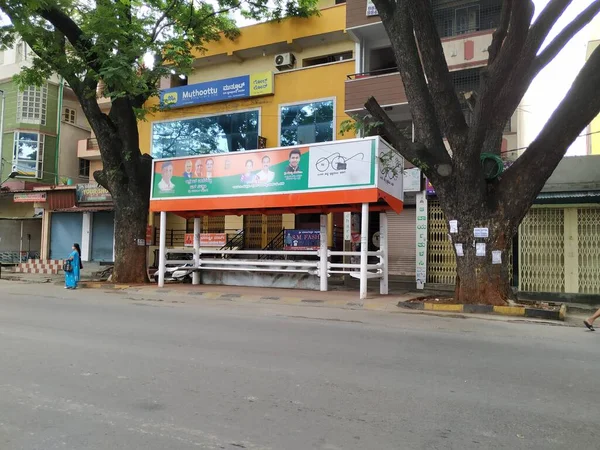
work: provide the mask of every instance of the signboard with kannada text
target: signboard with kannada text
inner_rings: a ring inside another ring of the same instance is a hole
[[[47,198],[46,192],[31,192],[27,193],[15,193],[13,199],[14,203],[38,203],[45,202]]]
[[[274,93],[273,72],[264,72],[224,79],[205,82],[162,90],[160,93],[160,103],[162,107],[169,108],[179,108],[202,104],[228,101],[272,94]]]
[[[224,247],[227,243],[227,237],[226,233],[200,233],[200,247]],[[185,235],[184,246],[189,247],[193,247],[194,243],[194,233],[186,233]]]

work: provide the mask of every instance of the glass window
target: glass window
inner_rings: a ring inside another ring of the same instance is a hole
[[[68,107],[64,109],[63,117],[63,121],[67,122],[68,123],[75,124],[76,120],[76,110]]]
[[[18,172],[20,177],[42,178],[43,170],[43,161],[44,135],[35,133],[23,132],[17,132],[15,135],[13,155],[13,164],[14,170]]]
[[[46,122],[47,86],[38,87],[30,86],[18,94],[17,111],[17,121],[23,123],[40,124],[45,126]]]
[[[152,156],[156,158],[162,158],[183,156],[251,150],[258,149],[259,110],[231,113],[219,115],[178,120],[167,122],[155,122],[152,126]]]
[[[90,164],[91,164],[89,160],[79,158],[79,175],[82,177],[89,177],[90,171]]]
[[[320,101],[293,105],[281,106],[280,113],[281,128],[280,143],[281,146],[288,146],[330,141],[334,140],[334,100]]]

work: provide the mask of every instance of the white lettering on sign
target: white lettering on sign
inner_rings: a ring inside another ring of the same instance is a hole
[[[426,192],[418,192],[416,196],[416,247],[416,279],[417,289],[424,289],[426,280],[427,266],[427,216],[428,210]]]

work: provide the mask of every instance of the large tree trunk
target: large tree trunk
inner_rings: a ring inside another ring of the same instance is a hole
[[[457,274],[455,289],[455,300],[462,304],[473,304],[506,305],[508,300],[513,295],[510,286],[509,271],[512,240],[514,234],[509,220],[488,214],[474,214],[465,211],[447,215],[458,222],[458,233],[450,233],[451,238],[456,256]],[[488,237],[475,237],[475,228],[480,229],[487,229]],[[500,262],[494,261],[493,252],[499,252]],[[458,249],[456,244],[462,244],[462,256]],[[480,244],[478,255],[478,244]]]
[[[124,98],[113,100],[110,116],[91,114],[90,122],[98,139],[103,165],[103,169],[94,173],[94,177],[98,183],[106,188],[112,194],[115,211],[115,262],[112,281],[120,283],[143,283],[148,281],[147,271],[145,237],[148,218],[151,177],[151,156],[141,154],[139,148],[139,139],[136,118],[130,101]]]
[[[115,210],[115,263],[113,273],[113,282],[140,283],[148,282],[145,239],[149,207],[149,196],[148,189],[144,186],[122,186],[113,188],[113,195]]]

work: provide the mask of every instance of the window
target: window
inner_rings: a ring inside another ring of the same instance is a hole
[[[22,41],[17,42],[16,51],[16,62],[20,62],[26,60],[28,57],[28,52],[29,48],[26,42]]]
[[[90,160],[88,160],[80,158],[79,161],[79,176],[82,177],[89,177],[90,171]]]
[[[308,67],[325,64],[341,61],[352,59],[353,55],[352,51],[343,52],[311,58],[303,59],[303,67]]]
[[[17,115],[17,122],[35,124],[46,125],[47,86],[38,87],[30,86],[18,94]]]
[[[161,158],[239,151],[254,150],[258,148],[259,110],[248,111],[164,122],[155,122],[152,126],[152,157]]]
[[[456,34],[458,35],[476,31],[480,30],[479,29],[479,22],[480,14],[479,5],[470,6],[456,9],[456,27],[457,25]]]
[[[68,107],[64,109],[63,116],[63,121],[68,123],[75,124],[76,122],[76,110]]]
[[[13,168],[23,177],[38,178],[42,178],[43,174],[43,162],[44,140],[44,135],[36,133],[24,132],[16,132],[15,135],[13,155]]]
[[[301,104],[287,105],[281,106],[280,111],[280,145],[285,146],[333,141],[335,136],[334,131],[334,100],[325,100]]]

